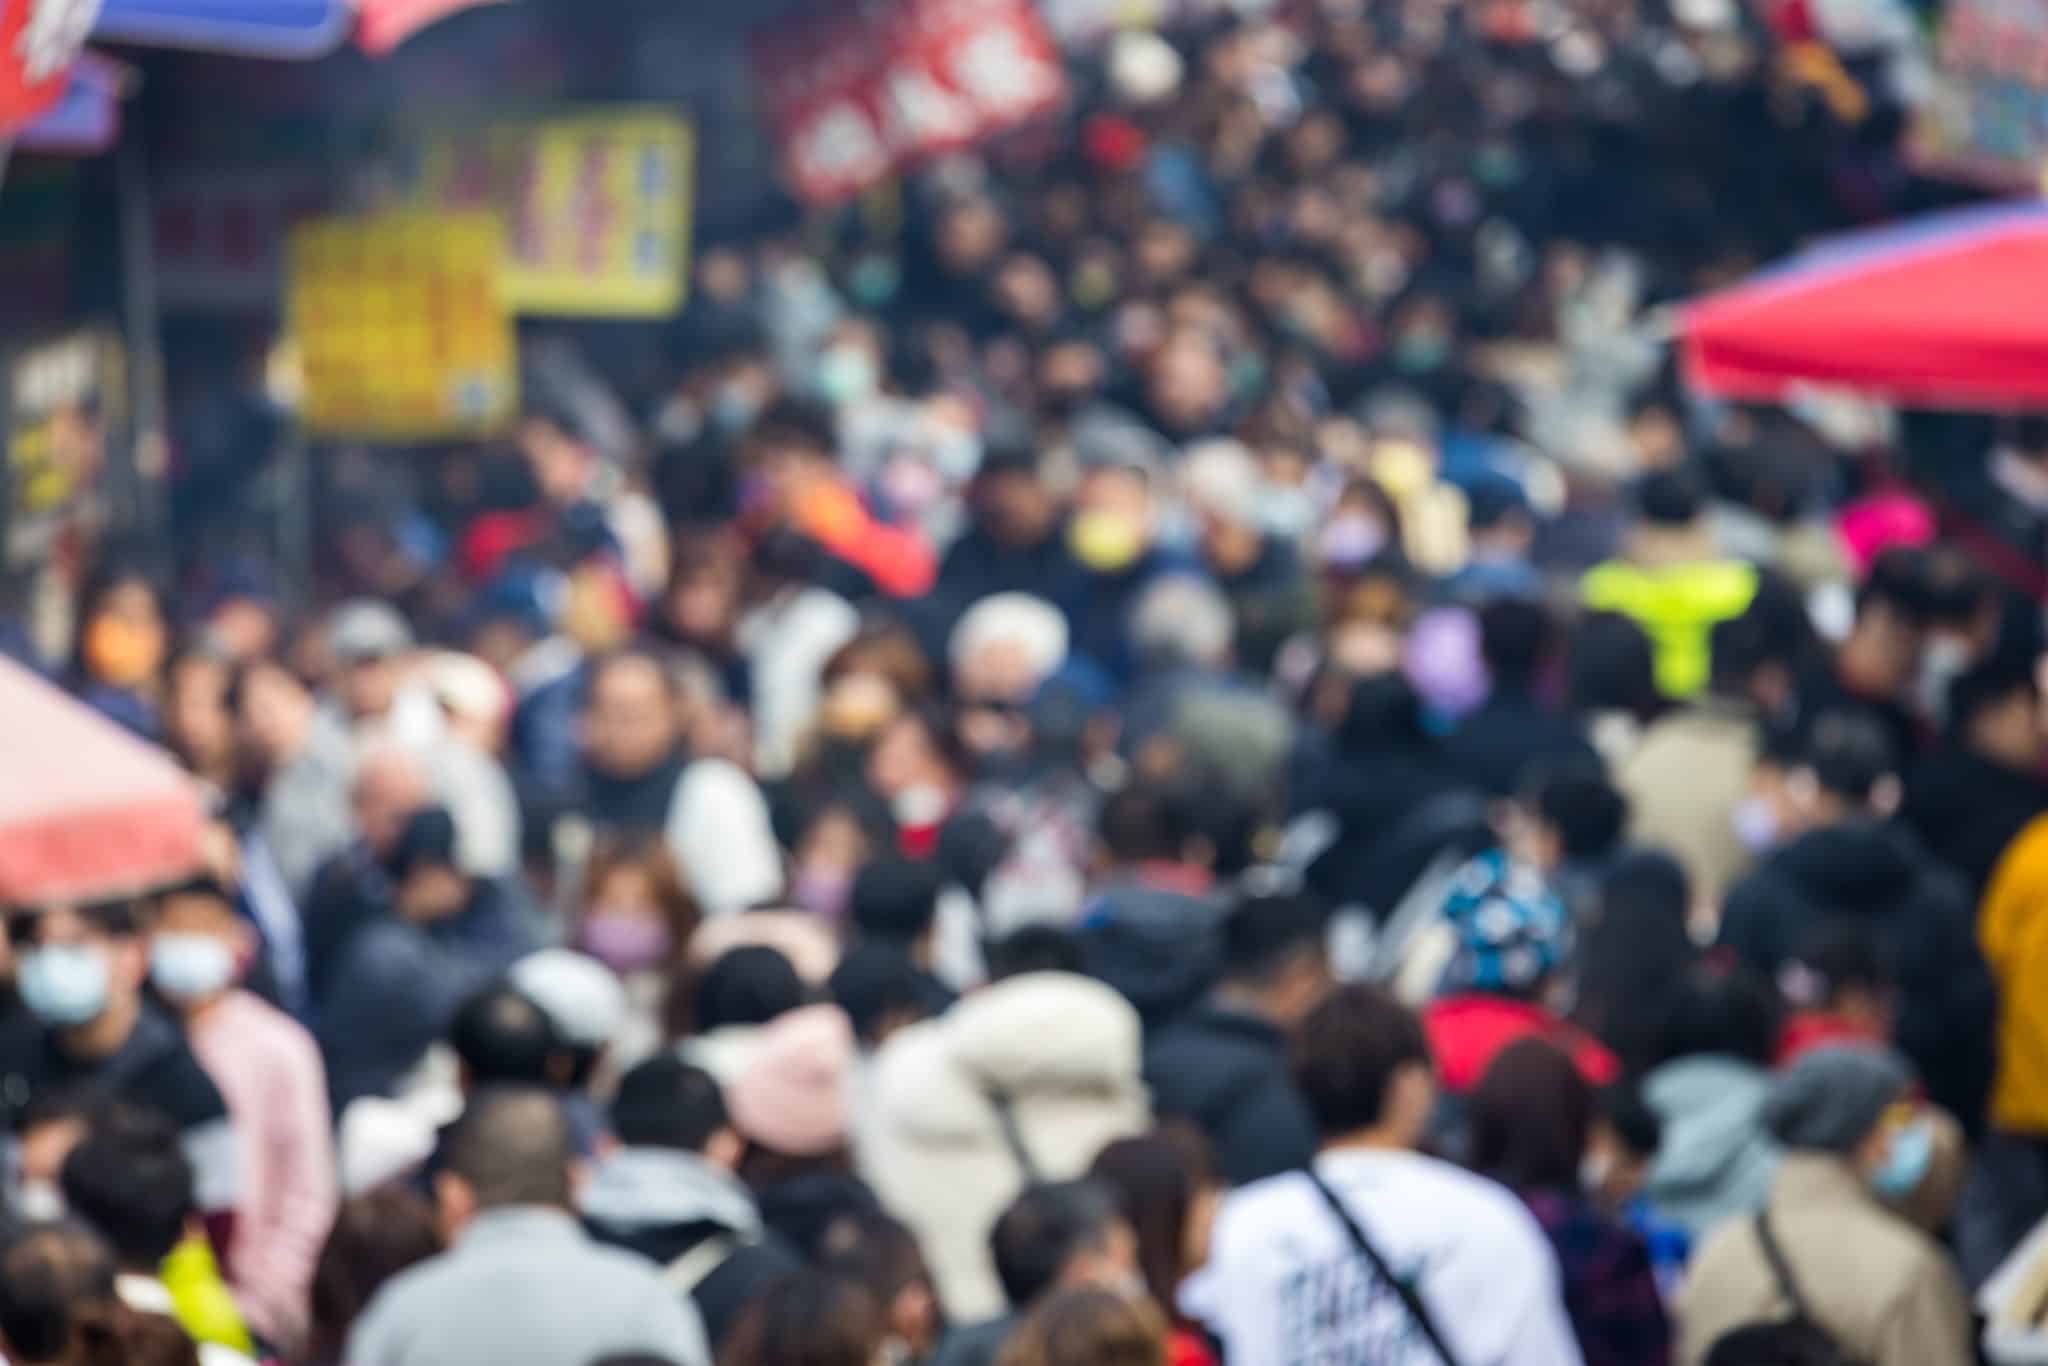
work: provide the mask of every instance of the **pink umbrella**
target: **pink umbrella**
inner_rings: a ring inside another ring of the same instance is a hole
[[[204,819],[200,793],[194,781],[164,753],[138,739],[16,663],[0,657],[0,835],[0,903],[22,905],[87,902],[145,891],[194,873],[200,865],[200,837]]]

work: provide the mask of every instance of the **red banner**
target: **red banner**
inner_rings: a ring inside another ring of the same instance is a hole
[[[101,0],[0,0],[0,136],[26,125],[54,105],[66,87],[68,72],[97,16]]]
[[[790,186],[806,201],[828,205],[851,198],[922,161],[970,146],[1056,107],[1065,94],[1065,77],[1052,39],[1031,0],[889,0],[877,6],[789,18],[755,34],[752,54]]]

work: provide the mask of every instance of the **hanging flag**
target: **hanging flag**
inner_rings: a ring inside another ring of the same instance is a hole
[[[345,39],[356,16],[352,0],[103,0],[92,36],[107,40],[276,59],[305,60],[325,56]]]
[[[961,150],[1055,108],[1065,96],[1065,76],[1050,34],[1032,0],[884,0],[878,6],[846,7],[834,14],[802,13],[758,31],[752,44],[752,63],[766,98],[787,180],[801,198],[824,205],[851,199],[900,172],[945,153]]]
[[[97,17],[100,0],[0,0],[0,136],[28,125],[59,101],[66,87],[68,73]]]
[[[495,0],[359,0],[359,15],[356,37],[357,45],[372,56],[385,56],[417,32],[458,11],[479,6]]]

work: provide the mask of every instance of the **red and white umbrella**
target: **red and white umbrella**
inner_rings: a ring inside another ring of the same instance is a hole
[[[0,657],[0,905],[45,905],[60,902],[82,903],[145,891],[193,874],[200,865],[204,813],[199,787],[172,759],[14,662]]]

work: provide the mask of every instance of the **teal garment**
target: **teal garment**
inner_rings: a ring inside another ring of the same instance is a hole
[[[1761,1113],[1773,1080],[1767,1069],[1731,1056],[1707,1055],[1677,1059],[1652,1070],[1644,1080],[1641,1094],[1663,1123],[1662,1142],[1643,1191],[1655,1209],[1696,1238],[1730,1217],[1745,1216],[1763,1208],[1782,1154],[1764,1127]]]

